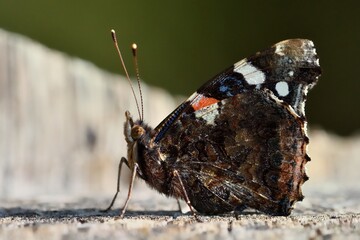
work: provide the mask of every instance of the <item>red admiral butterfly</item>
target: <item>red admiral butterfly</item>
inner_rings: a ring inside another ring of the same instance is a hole
[[[205,214],[218,214],[242,210],[247,207],[255,209],[271,215],[289,215],[295,202],[303,199],[301,186],[308,178],[305,172],[305,165],[310,159],[306,152],[309,140],[306,134],[306,122],[304,109],[307,91],[315,85],[321,73],[319,62],[313,42],[305,39],[290,39],[275,44],[270,48],[238,62],[206,83],[177,108],[154,129],[144,123],[142,119],[135,121],[127,111],[124,132],[128,148],[128,158],[122,158],[119,167],[119,174],[124,163],[133,171],[127,199],[121,214],[123,216],[130,198],[133,184],[136,176],[144,180],[153,188],[166,195],[185,200],[195,216],[195,211]],[[117,191],[109,208],[111,208],[117,196]],[[114,31],[113,36],[116,43]]]

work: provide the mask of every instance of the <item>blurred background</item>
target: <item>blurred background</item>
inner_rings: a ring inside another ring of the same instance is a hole
[[[323,70],[323,74],[318,85],[310,94],[307,109],[310,125],[319,127],[341,135],[351,135],[360,129],[360,111],[358,105],[360,101],[360,83],[358,75],[360,32],[360,4],[356,1],[346,1],[340,4],[336,1],[226,1],[221,3],[212,0],[204,2],[182,1],[85,1],[52,1],[42,0],[32,1],[14,0],[12,1],[0,1],[0,28],[23,34],[51,48],[88,60],[109,71],[123,74],[110,38],[109,30],[113,27],[117,31],[121,47],[130,72],[133,72],[130,44],[135,41],[139,47],[139,61],[142,79],[147,83],[166,89],[173,94],[188,96],[204,82],[219,72],[241,59],[284,39],[293,38],[308,38],[315,42]]]
[[[110,37],[110,29],[115,28],[129,73],[134,76],[130,45],[134,42],[138,43],[140,72],[144,82],[145,118],[153,127],[172,111],[184,96],[189,96],[204,82],[239,60],[282,40],[290,38],[307,38],[313,40],[316,46],[323,72],[318,84],[309,94],[306,111],[310,126],[310,154],[314,160],[307,165],[311,182],[304,185],[309,190],[324,190],[327,183],[335,192],[346,184],[358,189],[360,161],[360,142],[359,138],[360,120],[360,83],[358,75],[360,48],[360,3],[353,1],[231,1],[220,2],[211,0],[206,2],[180,1],[50,1],[46,0],[30,1],[13,0],[0,2],[0,198],[54,196],[66,194],[70,196],[98,194],[110,198],[116,186],[117,166],[119,158],[126,155],[126,147],[123,136],[124,111],[128,109],[136,116],[136,108],[127,82],[120,76],[123,72]]]

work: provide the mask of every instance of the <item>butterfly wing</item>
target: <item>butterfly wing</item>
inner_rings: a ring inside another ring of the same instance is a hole
[[[299,117],[305,118],[304,107],[307,91],[315,85],[321,73],[318,57],[313,42],[305,39],[290,39],[278,43],[267,49],[236,63],[207,82],[201,87],[157,126],[156,131],[157,131],[156,142],[161,138],[171,124],[182,114],[187,114],[237,94],[255,89],[269,89],[280,100],[291,106]]]
[[[272,214],[281,215],[288,215],[294,202],[302,199],[301,186],[307,178],[304,167],[309,158],[306,153],[306,146],[309,140],[306,136],[304,106],[307,91],[317,80],[320,70],[314,46],[310,40],[295,39],[278,43],[271,48],[241,61],[206,83],[162,122],[155,130],[154,142],[158,144],[162,157],[169,167],[178,171],[183,182],[192,205],[200,212],[211,214],[226,212],[247,206]],[[175,178],[171,189],[175,189],[178,182]]]

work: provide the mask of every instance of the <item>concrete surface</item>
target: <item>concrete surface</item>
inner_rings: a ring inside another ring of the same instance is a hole
[[[104,214],[101,210],[109,203],[109,199],[59,199],[46,202],[37,200],[31,201],[0,201],[0,239],[150,239],[282,239],[360,239],[360,191],[347,191],[328,195],[314,192],[301,203],[296,204],[296,209],[290,217],[274,217],[261,214],[252,210],[247,210],[236,219],[234,215],[230,214],[223,216],[200,216],[202,222],[198,222],[188,213],[183,214],[178,211],[174,200],[164,198],[135,200],[130,203],[129,210],[124,219],[117,219],[119,207]]]

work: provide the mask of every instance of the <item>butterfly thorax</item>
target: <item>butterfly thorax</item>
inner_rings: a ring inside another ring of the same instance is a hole
[[[152,187],[163,193],[167,194],[167,189],[164,185],[166,181],[167,177],[166,163],[161,159],[158,145],[154,144],[154,140],[155,131],[141,120],[138,120],[134,122],[129,112],[127,110],[126,114],[126,120],[124,130],[125,139],[128,145],[128,163],[132,172],[137,164],[137,175],[148,183]]]

